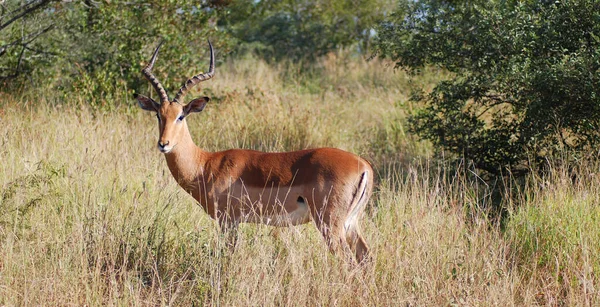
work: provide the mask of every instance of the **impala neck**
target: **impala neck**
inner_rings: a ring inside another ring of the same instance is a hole
[[[181,186],[183,186],[196,180],[202,169],[204,168],[206,153],[194,144],[188,129],[187,124],[185,122],[180,139],[176,146],[168,153],[165,156],[168,166],[173,176]]]

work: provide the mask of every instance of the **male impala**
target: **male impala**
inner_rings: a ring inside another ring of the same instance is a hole
[[[199,74],[187,80],[171,101],[164,88],[151,72],[161,45],[156,48],[150,62],[142,71],[144,75],[158,92],[160,103],[141,95],[135,96],[143,110],[157,112],[159,127],[158,149],[164,154],[171,173],[181,187],[195,198],[207,213],[222,226],[236,226],[239,222],[262,223],[275,226],[288,226],[306,223],[312,218],[332,251],[350,248],[359,263],[368,256],[368,248],[360,232],[358,220],[365,208],[373,188],[373,171],[369,163],[356,155],[335,148],[322,148],[280,153],[266,153],[252,150],[234,149],[213,153],[204,151],[195,145],[188,130],[186,118],[191,112],[201,112],[209,100],[208,96],[197,98],[184,105],[182,98],[191,87],[214,76],[215,69],[213,48],[209,41],[210,51],[210,67],[208,72]]]

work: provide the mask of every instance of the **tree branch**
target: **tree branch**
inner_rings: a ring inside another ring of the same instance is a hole
[[[507,99],[502,97],[498,95],[493,95],[489,94],[491,95],[484,95],[480,97],[485,98],[495,101],[494,102],[494,103],[489,104],[484,110],[479,113],[476,117],[479,118],[488,111],[494,107],[499,105],[504,104],[514,105],[514,100]]]
[[[0,51],[5,50],[10,47],[13,46],[26,46],[38,37],[52,29],[55,26],[52,24],[41,30],[35,33],[27,35],[26,37],[22,37],[15,40],[7,44],[0,46]]]
[[[49,26],[35,33],[31,34],[24,38],[23,37],[9,44],[4,46],[0,46],[0,56],[5,53],[6,49],[11,46],[21,46],[21,51],[19,55],[17,65],[12,74],[7,75],[3,76],[0,76],[0,80],[5,80],[15,78],[21,73],[21,68],[23,60],[24,52],[27,50],[35,51],[35,49],[30,48],[28,45],[41,35],[51,30],[55,25],[49,25]]]
[[[19,58],[16,69],[15,68],[14,73],[6,76],[0,76],[0,80],[2,80],[11,79],[16,77],[19,75],[23,57],[25,49],[25,47],[23,47],[19,55]]]
[[[8,14],[9,15],[20,10],[24,9],[24,11],[15,16],[6,22],[2,24],[0,24],[0,30],[2,30],[3,29],[17,20],[30,13],[38,9],[51,2],[57,0],[41,0],[41,1],[34,5],[26,9],[23,8],[31,4],[26,4],[22,6],[16,10]]]

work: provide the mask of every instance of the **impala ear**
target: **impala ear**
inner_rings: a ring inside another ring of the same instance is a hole
[[[159,109],[159,105],[152,99],[148,97],[142,95],[134,94],[134,96],[138,101],[139,106],[144,110],[149,111],[155,111],[155,112]]]
[[[208,97],[202,97],[191,100],[184,108],[184,112],[186,116],[187,115],[193,112],[201,112],[209,101],[211,99]]]

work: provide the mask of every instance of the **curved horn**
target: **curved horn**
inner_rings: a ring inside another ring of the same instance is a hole
[[[197,84],[203,81],[210,79],[214,76],[215,71],[214,58],[215,60],[214,54],[213,47],[209,39],[208,41],[210,49],[210,58],[209,71],[206,73],[202,73],[192,77],[185,82],[180,89],[176,95],[173,101],[179,103],[179,100],[183,98],[188,91],[190,89]]]
[[[155,50],[150,62],[148,64],[142,71],[147,80],[150,81],[153,86],[156,90],[160,97],[161,104],[162,103],[169,100],[166,91],[158,80],[152,73],[151,71],[155,62],[160,48],[163,42],[161,41]]]

